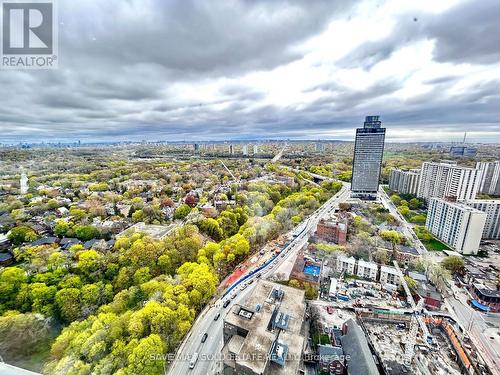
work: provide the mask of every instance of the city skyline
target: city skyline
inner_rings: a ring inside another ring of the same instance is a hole
[[[294,1],[266,2],[212,3],[210,7],[196,2],[131,2],[124,6],[115,2],[59,3],[59,68],[52,70],[0,70],[2,90],[0,109],[0,142],[69,140],[102,141],[245,139],[256,138],[353,140],[355,127],[366,113],[380,113],[389,129],[387,142],[436,141],[459,142],[466,130],[470,142],[500,142],[498,81],[500,74],[497,12],[500,6],[497,1],[463,1],[419,2],[386,0],[381,2],[317,2],[313,5]],[[452,25],[481,23],[481,28],[458,29]],[[113,14],[113,23],[108,22],[109,14]],[[464,48],[462,40],[467,40],[469,47]]]

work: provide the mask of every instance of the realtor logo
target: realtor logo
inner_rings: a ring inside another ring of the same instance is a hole
[[[48,69],[57,67],[57,22],[55,10],[55,5],[53,1],[42,1],[20,2],[6,0],[2,2],[2,28],[2,42],[1,67],[7,69]]]

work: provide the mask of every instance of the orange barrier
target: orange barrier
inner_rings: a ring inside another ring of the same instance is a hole
[[[462,362],[466,369],[470,369],[471,363],[469,358],[463,348],[459,340],[453,327],[449,324],[442,318],[423,317],[426,324],[432,324],[442,326],[449,339],[460,358]]]

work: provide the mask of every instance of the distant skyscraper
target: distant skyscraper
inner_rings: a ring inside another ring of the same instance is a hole
[[[449,151],[450,156],[461,157],[475,157],[477,154],[477,148],[468,147],[464,146],[454,146],[450,148],[450,153]]]
[[[254,145],[253,148],[253,153],[254,155],[259,153],[258,145]]]
[[[25,173],[23,172],[22,172],[20,180],[20,194],[23,195],[27,194],[28,190],[28,179]]]
[[[315,145],[316,152],[320,152],[320,153],[324,151],[324,147],[323,143],[319,142],[318,141]]]
[[[244,145],[242,149],[243,156],[244,155],[248,155],[248,146],[246,145]]]
[[[352,181],[351,188],[353,196],[365,198],[376,197],[379,185],[380,174],[384,148],[385,134],[386,129],[381,127],[381,122],[378,116],[367,116],[363,128],[356,129],[356,134],[354,155]]]
[[[479,162],[476,164],[476,168],[482,171],[481,181],[479,191],[480,193],[492,195],[500,195],[500,161],[495,161],[493,162]]]
[[[229,152],[231,155],[234,154],[234,147],[231,143],[229,147]]]
[[[198,144],[194,144],[194,150],[195,152],[199,152],[200,148],[200,145]]]

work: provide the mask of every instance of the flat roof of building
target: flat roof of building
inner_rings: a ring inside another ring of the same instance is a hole
[[[378,267],[376,263],[371,262],[367,262],[361,259],[359,259],[358,262],[358,268],[359,266],[367,268],[378,269]]]
[[[399,276],[400,276],[400,274],[396,269],[396,268],[383,265],[381,267],[381,272],[384,272],[392,274]]]
[[[433,197],[432,198],[431,196],[430,201],[436,201],[447,204],[448,205],[453,206],[463,211],[484,215],[486,215],[486,213],[473,207],[467,205],[463,203],[449,201],[445,199]]]
[[[249,332],[240,345],[241,338],[234,342],[230,340],[228,344],[230,351],[239,349],[237,363],[257,373],[263,373],[269,367],[272,374],[295,374],[299,371],[300,360],[305,339],[300,332],[304,320],[305,308],[304,291],[299,289],[281,285],[264,280],[259,280],[256,284],[254,290],[247,300],[244,305],[234,305],[226,316],[224,322],[244,329]],[[280,364],[280,356],[285,348],[288,356],[284,358],[283,365]],[[277,353],[272,353],[273,349]]]

